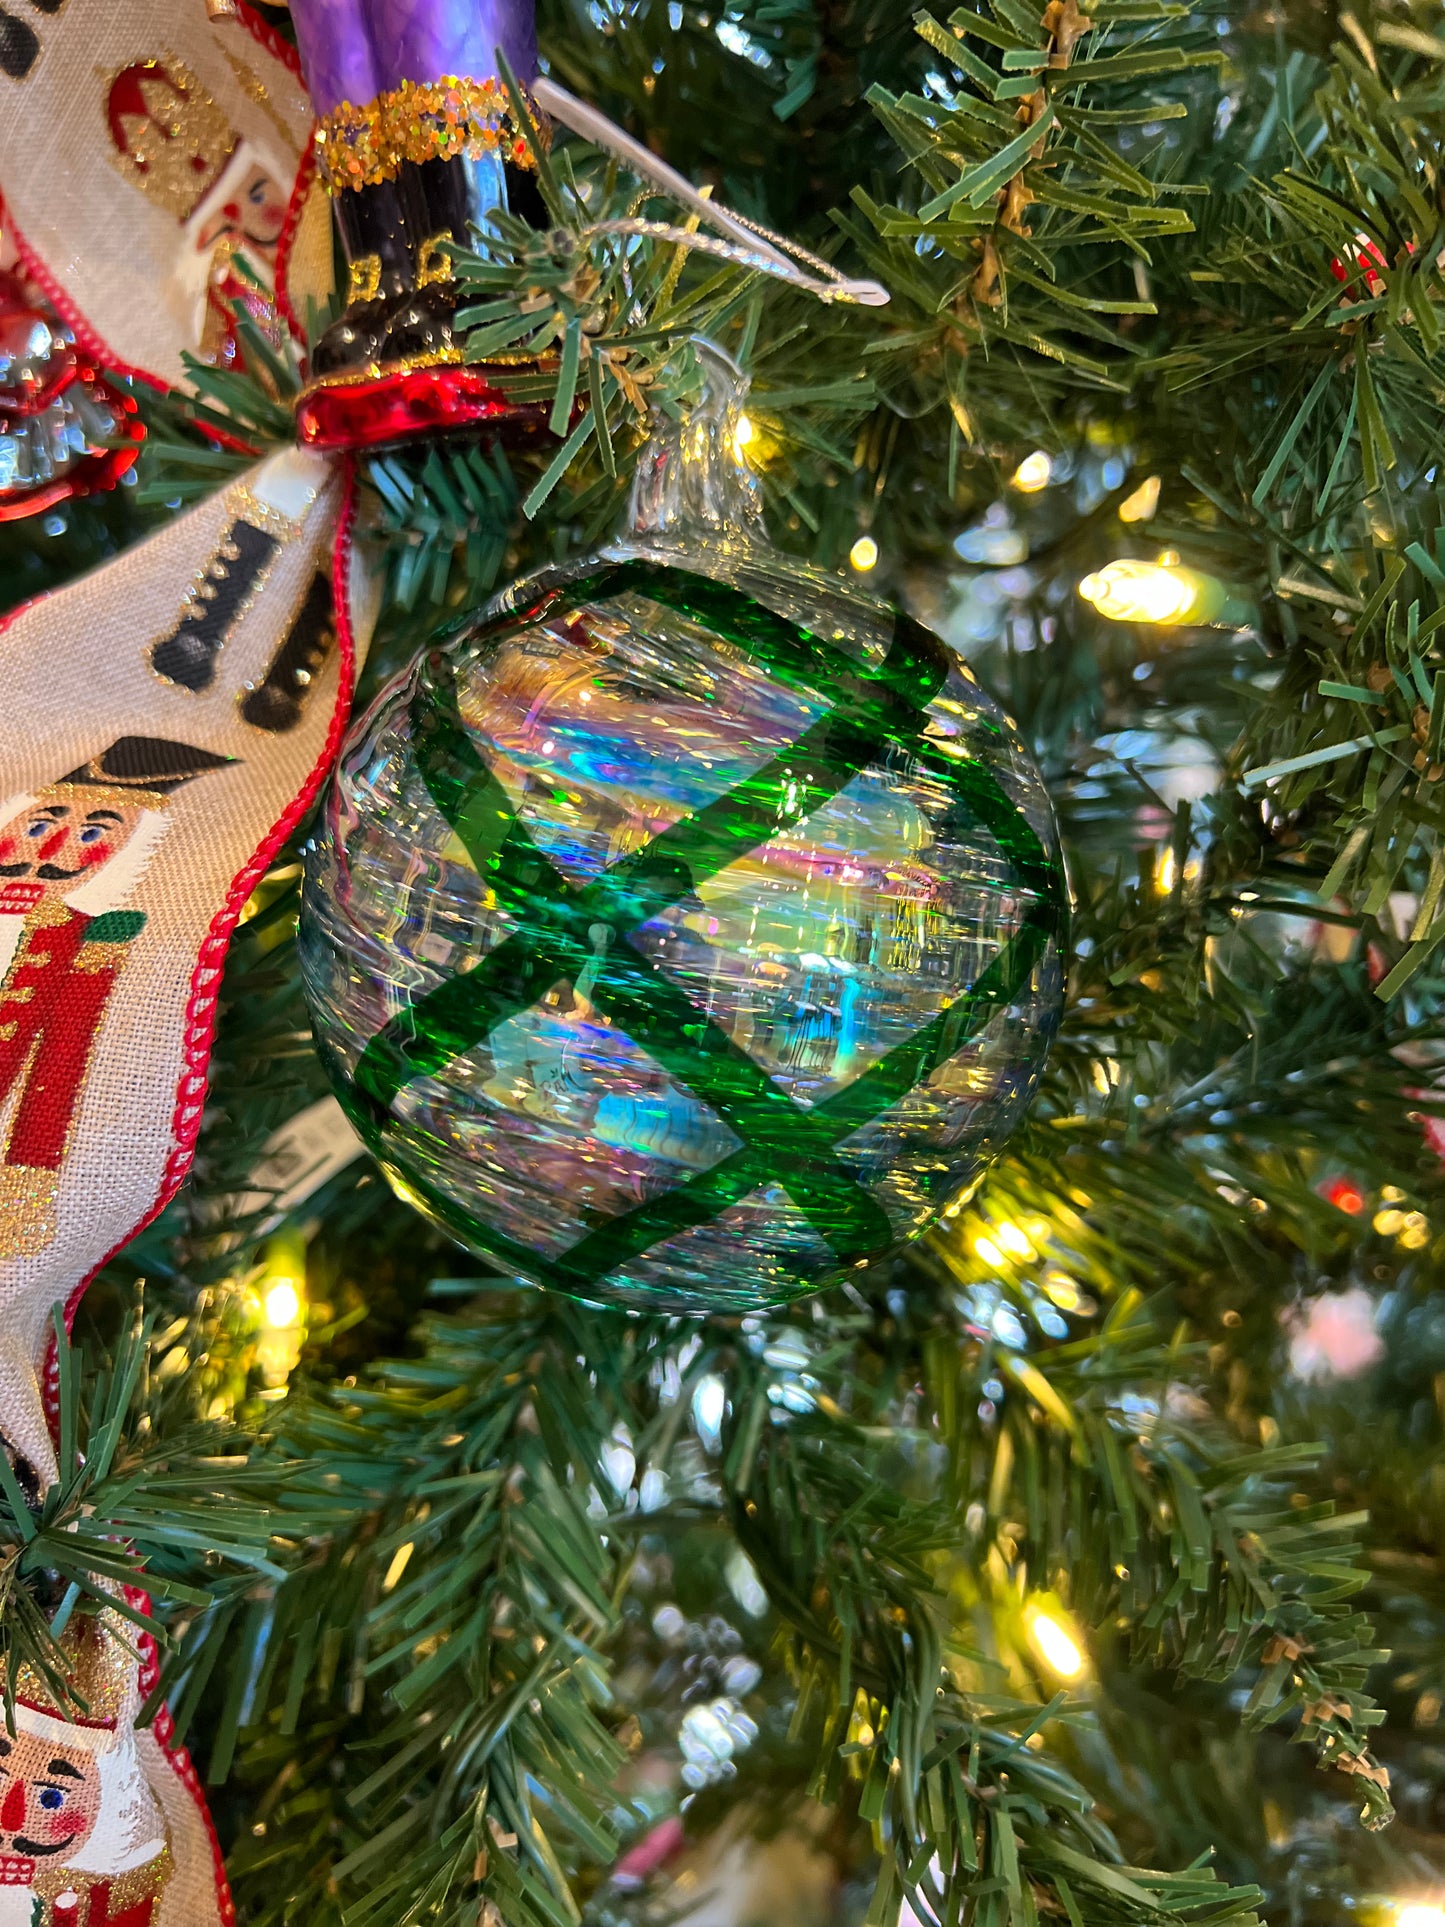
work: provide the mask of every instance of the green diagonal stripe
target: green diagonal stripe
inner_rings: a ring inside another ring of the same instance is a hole
[[[985,1026],[997,1009],[1006,1006],[1020,990],[1046,947],[1052,925],[1042,919],[1028,922],[1008,940],[974,986],[948,1010],[942,1012],[818,1107],[813,1115],[827,1121],[834,1144],[893,1105],[935,1069],[954,1056]]]
[[[723,1029],[702,1015],[688,997],[648,961],[624,946],[610,951],[592,988],[593,1002],[681,1083],[719,1115],[744,1144],[766,1157],[789,1195],[840,1257],[875,1256],[893,1241],[883,1209],[832,1156],[832,1140],[809,1112],[800,1108]]]

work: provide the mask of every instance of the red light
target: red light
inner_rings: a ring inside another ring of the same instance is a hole
[[[1366,1196],[1355,1182],[1345,1177],[1337,1177],[1328,1181],[1319,1188],[1325,1200],[1348,1215],[1355,1216],[1363,1212],[1367,1204]]]

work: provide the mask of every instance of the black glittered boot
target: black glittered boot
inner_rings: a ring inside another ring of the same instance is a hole
[[[492,212],[511,209],[539,226],[547,219],[533,173],[493,150],[476,157],[461,155],[400,164],[395,178],[379,186],[343,190],[333,202],[351,274],[347,312],[325,333],[312,358],[312,377],[296,409],[299,439],[320,448],[367,448],[514,419],[530,430],[539,414],[534,406],[517,407],[489,380],[486,366],[465,363],[455,324],[458,291],[449,247],[471,243]]]
[[[392,180],[347,190],[335,198],[333,210],[349,273],[346,308],[316,344],[311,356],[312,376],[320,379],[355,373],[374,365],[385,355],[390,316],[411,296],[415,278],[415,228],[420,217],[404,182]]]

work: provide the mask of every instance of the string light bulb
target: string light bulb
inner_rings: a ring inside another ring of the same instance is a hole
[[[1336,1176],[1326,1181],[1320,1188],[1321,1194],[1328,1203],[1350,1216],[1358,1216],[1365,1210],[1368,1201],[1365,1192],[1355,1180],[1345,1176]]]
[[[995,1227],[997,1243],[1013,1257],[1025,1261],[1036,1260],[1037,1254],[1031,1242],[1020,1226],[1006,1220]]]
[[[1021,461],[1011,479],[1011,486],[1020,493],[1030,494],[1039,492],[1046,487],[1052,478],[1053,468],[1052,460],[1044,450],[1036,450]]]
[[[1071,1620],[1060,1608],[1035,1602],[1025,1610],[1025,1628],[1031,1646],[1043,1665],[1061,1681],[1070,1682],[1081,1678],[1089,1668],[1081,1636]]]
[[[301,1298],[295,1281],[283,1276],[267,1286],[262,1303],[263,1315],[266,1325],[275,1330],[290,1329],[297,1324],[301,1307]]]
[[[778,453],[779,443],[777,436],[766,420],[760,421],[746,412],[740,412],[734,420],[730,439],[733,456],[737,462],[755,472],[766,469]],[[706,442],[707,432],[704,424],[699,423],[702,441]]]
[[[1175,566],[1123,558],[1085,576],[1078,585],[1078,593],[1108,619],[1161,625],[1178,624],[1195,617],[1201,599],[1200,580],[1194,572]]]
[[[1120,502],[1117,511],[1119,519],[1127,525],[1151,520],[1157,511],[1161,490],[1161,477],[1154,475],[1148,477]]]
[[[1399,1903],[1393,1914],[1392,1927],[1445,1927],[1445,1907],[1437,1902],[1416,1902]]]
[[[849,553],[849,562],[854,570],[861,573],[869,572],[877,565],[880,554],[878,543],[871,535],[863,534],[855,541]]]
[[[290,1375],[297,1365],[305,1337],[306,1311],[306,1241],[293,1227],[274,1235],[267,1243],[262,1269],[252,1286],[260,1315],[260,1329],[256,1337],[256,1362],[266,1388],[261,1397],[281,1397]]]

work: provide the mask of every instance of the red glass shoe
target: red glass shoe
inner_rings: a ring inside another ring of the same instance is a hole
[[[316,379],[303,392],[296,409],[297,439],[304,445],[328,451],[374,449],[408,441],[474,430],[510,421],[530,432],[544,422],[547,412],[543,404],[518,404],[492,383],[483,365],[435,361],[417,364],[371,365],[356,371]]]

